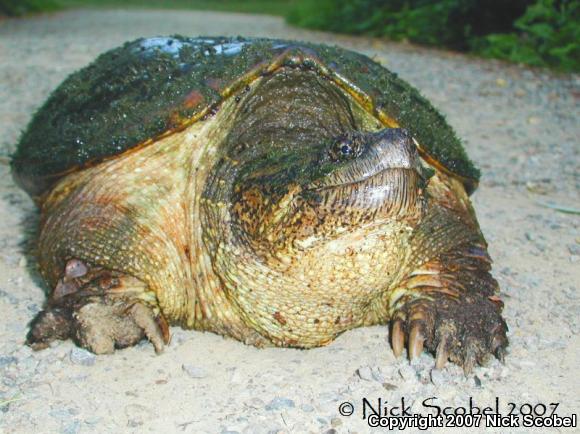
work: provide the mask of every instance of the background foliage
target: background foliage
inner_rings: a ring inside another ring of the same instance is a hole
[[[471,51],[484,56],[493,57],[539,66],[548,66],[567,71],[578,71],[580,67],[580,0],[300,0],[288,16],[289,22],[299,26],[347,33],[366,34],[398,40],[406,40],[422,44],[446,47],[463,51]]]
[[[0,15],[15,16],[20,16],[29,13],[53,11],[61,7],[55,0],[0,0]]]
[[[539,66],[547,66],[564,71],[580,71],[580,0],[0,0],[0,15],[19,15],[30,12],[50,11],[62,7],[144,7],[200,9],[273,14],[287,17],[290,23],[298,26],[344,33],[363,34],[471,52],[479,55]]]
[[[301,0],[0,0],[0,15],[16,16],[31,12],[51,11],[55,8],[77,8],[81,7],[100,8],[131,8],[182,9],[209,10],[279,15],[286,16],[294,5]],[[45,9],[36,7],[45,3],[48,7]]]

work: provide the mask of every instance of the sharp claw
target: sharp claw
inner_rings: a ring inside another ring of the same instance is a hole
[[[424,338],[421,328],[420,324],[416,324],[412,326],[411,331],[409,335],[409,357],[411,361],[416,358],[419,357],[423,350],[423,346]]]
[[[478,354],[476,342],[474,338],[469,338],[465,342],[465,353],[463,365],[465,376],[468,376],[472,371],[474,367],[477,362],[477,354]]]
[[[146,336],[153,345],[157,354],[161,353],[164,348],[164,335],[158,324],[154,318],[150,309],[139,303],[137,303],[131,307],[130,313],[135,323],[142,329]]]
[[[494,353],[501,345],[501,339],[499,335],[495,335],[492,339],[491,344],[491,352]]]
[[[168,322],[162,314],[159,314],[156,318],[157,325],[158,325],[162,333],[164,343],[167,345],[170,343],[171,337],[169,326]]]
[[[391,334],[391,342],[393,351],[396,358],[397,358],[401,355],[403,351],[405,338],[402,328],[402,320],[395,320],[392,327]]]
[[[473,354],[467,354],[465,358],[463,366],[464,374],[467,377],[472,371],[475,365],[475,358]]]
[[[500,346],[496,349],[494,355],[495,353],[496,358],[501,362],[499,363],[505,364],[505,354],[506,352],[504,348]]]
[[[493,296],[488,296],[488,300],[489,300],[497,306],[500,310],[500,312],[502,308],[503,310],[504,304],[500,297],[496,295],[491,295]]]
[[[491,343],[491,353],[495,353],[497,349],[504,347],[507,345],[507,339],[505,336],[505,331],[501,330],[500,331],[495,333]]]
[[[477,358],[477,363],[481,366],[485,366],[489,363],[491,356],[489,353],[481,353]]]
[[[444,368],[447,362],[448,358],[448,353],[445,347],[446,347],[446,339],[444,336],[440,341],[437,348],[436,353],[435,369],[440,369]]]

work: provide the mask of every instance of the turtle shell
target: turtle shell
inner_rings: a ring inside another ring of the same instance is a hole
[[[93,63],[69,76],[51,95],[35,115],[22,135],[12,161],[13,175],[18,184],[33,196],[41,195],[64,175],[112,157],[138,146],[145,146],[164,136],[180,130],[219,109],[220,102],[241,92],[251,82],[262,75],[270,74],[283,67],[310,69],[332,80],[348,92],[388,127],[402,127],[409,130],[418,143],[420,153],[432,165],[462,180],[470,192],[476,187],[479,173],[467,156],[459,140],[442,115],[415,89],[379,64],[361,54],[335,47],[283,40],[230,38],[190,38],[175,36],[138,39],[100,55]]]

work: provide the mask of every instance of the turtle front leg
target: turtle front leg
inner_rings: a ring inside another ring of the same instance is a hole
[[[436,356],[435,368],[442,368],[449,360],[462,366],[467,375],[477,363],[482,364],[493,354],[502,361],[508,342],[506,335],[508,328],[501,314],[503,304],[497,295],[498,285],[489,272],[491,262],[484,245],[469,243],[444,254],[414,270],[392,294],[390,301],[391,322],[390,333],[392,349],[397,357],[401,355],[406,344],[408,351],[408,356],[412,360],[420,355],[424,348]]]
[[[134,345],[144,338],[149,339],[158,354],[169,341],[169,330],[167,322],[159,311],[154,294],[147,291],[146,285],[133,277],[98,267],[91,268],[81,261],[74,259],[67,262],[63,275],[50,296],[45,310],[41,311],[33,321],[27,339],[28,345],[35,349],[45,349],[51,341],[73,339],[77,344],[97,354],[111,354],[115,348],[123,348]]]

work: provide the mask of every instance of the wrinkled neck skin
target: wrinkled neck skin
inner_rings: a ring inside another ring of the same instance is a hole
[[[369,168],[360,163],[354,171],[350,162],[334,168],[327,158],[329,146],[336,138],[358,131],[378,131],[382,126],[335,86],[314,75],[289,73],[276,75],[261,83],[241,101],[232,129],[222,147],[222,157],[217,163],[202,198],[204,241],[212,257],[213,267],[222,280],[228,295],[246,322],[277,345],[311,347],[329,342],[340,332],[368,321],[365,307],[400,280],[407,260],[407,245],[410,235],[425,211],[422,179],[413,168],[399,168],[368,174]]]

